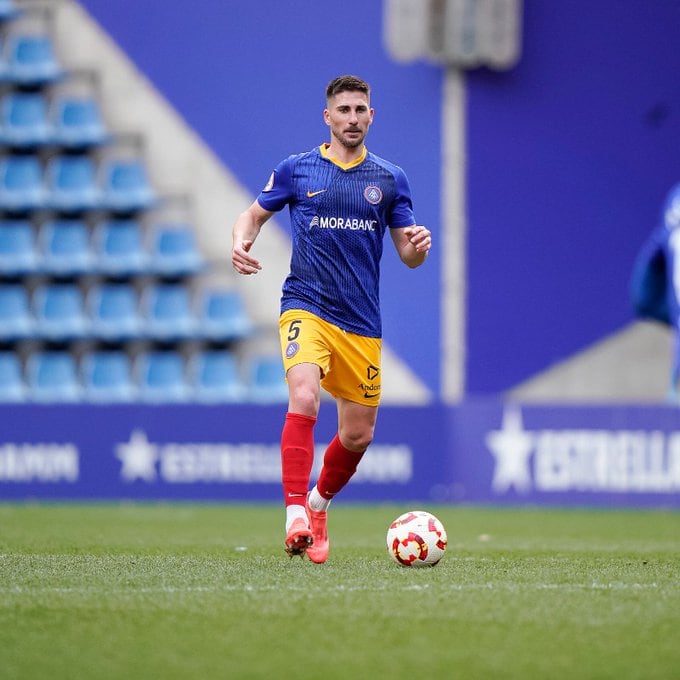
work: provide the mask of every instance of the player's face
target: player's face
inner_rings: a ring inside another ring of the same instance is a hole
[[[341,144],[348,149],[353,149],[362,145],[373,118],[373,111],[365,94],[357,91],[347,91],[336,94],[328,100],[328,107],[324,112],[325,121],[330,127],[332,136]]]

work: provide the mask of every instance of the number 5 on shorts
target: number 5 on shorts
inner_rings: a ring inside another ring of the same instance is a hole
[[[297,339],[300,333],[300,325],[303,321],[299,320],[293,320],[290,324],[288,329],[288,333],[287,340],[292,342]]]

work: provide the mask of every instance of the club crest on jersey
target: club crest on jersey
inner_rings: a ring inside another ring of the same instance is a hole
[[[364,196],[368,202],[374,205],[378,204],[382,200],[383,194],[379,187],[375,186],[367,186],[364,191]]]
[[[289,343],[286,349],[285,355],[289,359],[296,355],[299,350],[299,344],[293,341]]]

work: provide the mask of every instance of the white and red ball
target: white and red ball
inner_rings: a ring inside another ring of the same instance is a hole
[[[444,555],[447,545],[447,536],[445,528],[439,519],[428,511],[415,510],[406,512],[395,519],[390,525],[387,532],[387,547],[390,557],[398,564],[405,567],[423,567],[436,565]]]

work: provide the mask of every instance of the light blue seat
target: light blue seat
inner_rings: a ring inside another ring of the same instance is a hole
[[[191,293],[188,287],[181,284],[159,284],[148,286],[143,293],[142,306],[142,314],[146,321],[146,332],[147,336],[159,341],[174,341],[193,338],[197,333],[196,317],[193,311]]]
[[[27,396],[27,387],[24,381],[22,365],[20,357],[16,353],[4,351],[0,353],[0,403],[22,402],[26,400]]]
[[[5,145],[16,148],[25,149],[39,147],[51,143],[53,138],[52,129],[48,114],[48,103],[45,95],[41,93],[23,93],[19,92],[9,94],[4,97],[0,106],[0,138]]]
[[[206,289],[200,295],[200,304],[198,313],[200,333],[208,341],[230,341],[244,338],[252,333],[253,326],[247,311],[243,298],[237,291],[229,290]]]
[[[29,389],[29,397],[32,401],[49,403],[76,402],[82,398],[82,391],[78,373],[77,363],[73,354],[67,351],[47,351],[33,353],[28,357],[26,367],[27,382]]]
[[[106,208],[114,213],[127,214],[149,209],[157,205],[157,196],[149,181],[145,165],[139,160],[119,160],[113,159],[106,163],[103,170],[103,180],[104,204]]]
[[[111,141],[111,136],[103,120],[98,102],[94,98],[84,97],[62,96],[55,101],[50,112],[50,119],[54,143],[67,149],[88,149],[106,144]]]
[[[58,220],[45,223],[40,229],[38,242],[45,270],[56,276],[73,275],[80,275],[93,272],[95,268],[95,259],[91,250],[89,226],[84,222],[79,220]]]
[[[49,205],[52,209],[62,213],[79,213],[101,207],[102,195],[98,182],[96,163],[91,157],[85,155],[75,156],[58,156],[51,159],[48,164],[46,174],[46,181]]]
[[[150,252],[152,269],[158,275],[164,277],[179,277],[192,275],[198,273],[205,265],[204,259],[197,246],[195,231],[190,225],[175,224],[156,225],[152,230]]]
[[[0,22],[7,22],[12,20],[21,15],[22,9],[18,7],[16,0],[0,0]]]
[[[143,323],[138,310],[139,301],[136,290],[133,285],[122,284],[103,284],[93,287],[89,292],[87,298],[87,309],[91,324],[92,335],[101,341],[122,341],[142,338],[144,333]]]
[[[96,351],[85,355],[81,361],[81,380],[83,387],[83,396],[86,401],[98,403],[117,403],[134,401],[137,396],[137,390],[133,380],[132,363],[126,351]]]
[[[205,403],[236,402],[241,402],[247,399],[247,391],[240,375],[238,359],[231,352],[215,350],[203,350],[192,356],[189,365],[189,378],[192,388],[194,400]]]
[[[56,55],[52,38],[49,34],[16,34],[10,36],[7,41],[6,52],[8,78],[12,83],[22,86],[44,86],[59,81],[66,75]]]
[[[0,275],[9,276],[20,276],[37,272],[40,268],[36,245],[35,232],[30,222],[19,220],[0,222]]]
[[[36,331],[35,319],[31,310],[27,289],[22,284],[0,285],[0,340],[6,342],[32,338]]]
[[[100,272],[109,276],[122,277],[150,272],[150,258],[146,249],[144,241],[143,229],[137,221],[131,220],[111,220],[96,225],[93,237],[93,249],[96,257],[97,267]]]
[[[283,403],[288,401],[288,391],[282,359],[278,355],[274,356],[259,356],[251,359],[250,397],[252,401],[260,403]]]
[[[183,356],[177,351],[151,351],[138,355],[135,364],[136,382],[138,386],[140,399],[145,402],[158,403],[184,402],[190,400],[191,392],[185,376],[185,364]]]
[[[45,207],[46,201],[46,195],[43,178],[43,169],[39,158],[33,155],[25,156],[10,155],[0,159],[0,210],[16,213],[25,213]]]
[[[89,322],[85,313],[84,298],[79,286],[75,284],[44,284],[35,290],[33,296],[33,305],[37,326],[37,333],[44,339],[54,341],[67,341],[87,337],[91,330]]]

